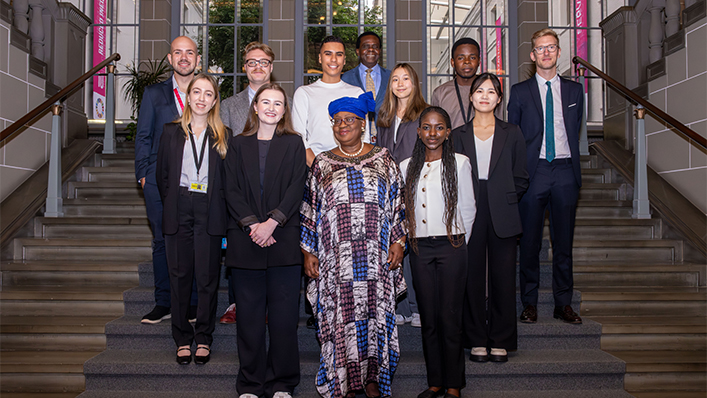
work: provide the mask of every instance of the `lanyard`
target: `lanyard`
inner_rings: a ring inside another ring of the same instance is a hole
[[[466,114],[464,110],[462,98],[460,93],[459,86],[455,77],[454,82],[455,88],[459,104],[459,106],[462,116],[463,120],[465,124],[469,122],[469,120],[471,117],[471,109],[472,105],[470,100],[467,112]],[[468,114],[468,119],[467,117]]]
[[[208,137],[203,137],[203,140],[200,155],[197,157],[196,145],[195,144],[194,134],[192,133],[190,127],[189,135],[193,153],[195,165],[196,165],[197,177],[197,181],[199,177],[199,172],[203,161],[205,150],[207,140],[208,142]],[[203,133],[206,134],[206,131]]]
[[[182,112],[184,111],[184,105],[179,94],[179,92],[177,88],[174,88],[174,93],[177,100],[181,108]]]

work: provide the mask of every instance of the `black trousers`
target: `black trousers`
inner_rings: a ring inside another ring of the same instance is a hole
[[[487,180],[480,180],[476,200],[477,211],[472,233],[468,246],[469,269],[467,281],[466,298],[464,308],[464,338],[465,346],[472,347],[502,348],[508,350],[517,350],[516,299],[516,255],[517,237],[499,238],[494,231],[488,201]],[[488,308],[486,304],[488,291]]]
[[[236,389],[239,395],[250,393],[258,396],[272,397],[275,392],[287,392],[292,394],[300,379],[299,355],[297,329],[299,317],[299,301],[301,265],[272,267],[263,270],[256,270],[235,268],[231,270],[235,287],[236,306],[238,310],[237,341],[240,367],[237,379]],[[266,355],[266,313],[269,336],[269,351]]]
[[[465,244],[458,248],[454,248],[446,236],[416,239],[419,253],[410,252],[410,261],[413,277],[413,281],[420,313],[423,348],[427,372],[428,386],[451,388],[463,388],[465,384],[465,367],[462,343],[462,313],[465,285],[467,277],[467,248]]]
[[[215,322],[222,237],[209,235],[207,231],[208,213],[208,198],[206,194],[192,193],[181,187],[178,205],[179,228],[176,234],[165,236],[166,249],[171,291],[172,333],[177,346],[191,345],[194,340],[198,344],[211,345]],[[193,328],[187,319],[193,280],[196,280],[198,300],[196,324]]]
[[[573,290],[572,250],[577,202],[579,194],[579,188],[574,175],[571,159],[556,159],[551,162],[540,159],[537,168],[527,191],[519,203],[523,233],[520,242],[520,286],[522,306],[537,305],[539,284],[539,253],[541,249],[545,215],[545,210],[549,208],[553,258],[553,280],[552,284],[555,306],[571,305]]]

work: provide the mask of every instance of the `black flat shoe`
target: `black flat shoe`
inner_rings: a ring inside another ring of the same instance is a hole
[[[187,365],[191,363],[192,357],[191,357],[190,347],[182,347],[177,350],[176,362],[180,365]],[[180,356],[178,353],[182,351],[189,351],[190,355],[186,356]]]
[[[444,397],[445,395],[445,390],[442,388],[438,389],[440,390],[435,391],[428,389],[424,391],[417,396],[417,398],[435,398]]]
[[[210,352],[211,352],[209,347],[197,347],[197,350],[202,349],[206,349],[209,353],[205,356],[194,355],[194,360],[195,364],[199,365],[203,365],[210,361]]]

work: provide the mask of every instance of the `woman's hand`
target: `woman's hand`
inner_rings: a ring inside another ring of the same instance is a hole
[[[309,277],[313,279],[317,279],[319,275],[319,262],[318,257],[304,250],[302,250],[304,257],[304,266],[305,274]]]
[[[387,261],[389,265],[389,270],[393,270],[397,269],[401,267],[404,255],[404,250],[403,246],[404,244],[404,240],[400,240],[403,245],[396,243],[391,244],[389,248],[389,253]]]
[[[275,229],[278,225],[276,221],[271,218],[270,217],[267,221],[260,223],[253,224],[250,226],[251,230],[250,235],[252,241],[262,247],[267,247],[269,242],[275,243],[272,238],[272,234]]]

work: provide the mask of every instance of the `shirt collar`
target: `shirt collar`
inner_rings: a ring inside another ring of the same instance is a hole
[[[365,75],[367,69],[369,69],[368,67],[361,63],[359,63],[358,69],[359,67],[359,72]],[[371,74],[375,74],[380,72],[380,67],[377,63],[372,69]]]
[[[173,89],[175,89],[176,88],[181,95],[186,95],[186,93],[185,93],[180,90],[175,78],[173,74],[172,76],[172,81]]]
[[[253,103],[252,102],[256,93],[249,84],[247,88],[248,91],[249,103]]]
[[[550,81],[553,85],[559,82],[559,74],[555,74],[555,75],[552,79],[548,80],[544,79],[543,77],[536,73],[535,77],[539,85],[545,85],[547,81]]]

